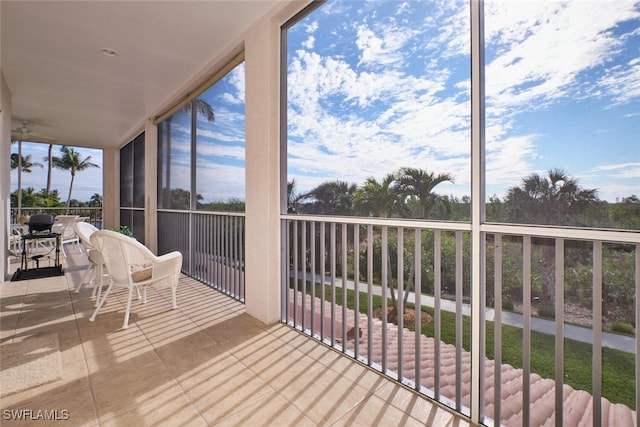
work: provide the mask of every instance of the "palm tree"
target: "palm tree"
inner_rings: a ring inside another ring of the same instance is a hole
[[[195,110],[197,115],[202,115],[208,122],[213,123],[215,120],[215,115],[212,106],[206,101],[200,98],[196,98],[191,102],[182,107],[181,111],[188,113],[191,113],[195,105]]]
[[[16,203],[17,207],[17,218],[22,218],[21,208],[22,210],[22,162],[23,158],[22,153],[22,140],[13,140],[12,138],[11,144],[18,142],[17,164],[16,168],[18,169],[17,178],[17,186],[18,184],[17,193],[17,199]],[[11,170],[15,169],[13,168],[13,155],[11,158]]]
[[[542,176],[536,173],[531,174],[523,179],[521,186],[512,187],[508,192],[506,199],[510,208],[510,218],[512,222],[551,225],[577,225],[576,216],[587,207],[598,200],[597,189],[585,189],[581,188],[577,179],[569,176],[561,169],[556,168],[548,171],[548,176]]]
[[[356,184],[350,184],[344,181],[335,180],[325,182],[317,186],[307,193],[299,197],[299,201],[306,200],[312,200],[307,213],[323,215],[351,215],[353,212],[353,196],[357,188]],[[336,245],[336,252],[335,256],[336,262],[336,271],[342,270],[342,245]],[[341,240],[342,227],[337,227],[336,234],[337,242]],[[326,261],[330,262],[331,257],[327,256]],[[327,250],[331,246],[326,246]],[[329,240],[330,236],[325,237]]]
[[[94,193],[91,197],[89,202],[89,206],[96,207],[101,207],[103,202],[102,195],[101,195],[98,193]]]
[[[453,182],[453,178],[449,173],[436,174],[419,168],[403,167],[396,174],[396,190],[405,206],[408,212],[413,211],[413,217],[427,220],[433,208],[439,203],[446,204],[448,200],[445,196],[439,195],[433,192],[434,188],[438,185],[444,182]],[[415,263],[412,256],[409,262],[410,270],[407,282],[407,286],[402,307],[406,310],[407,303],[412,285],[414,290],[418,287],[415,281]],[[391,288],[393,308],[391,315],[396,317],[399,312],[392,286]],[[389,273],[392,268],[388,268]]]
[[[505,200],[510,210],[510,217],[512,222],[552,225],[578,225],[576,219],[579,214],[598,200],[596,189],[582,189],[577,179],[568,175],[561,169],[556,168],[548,171],[547,177],[534,173],[529,175],[523,179],[521,186],[513,187],[509,190]],[[551,240],[542,243],[542,258],[539,264],[542,292],[541,299],[544,304],[553,304],[555,293],[554,260],[555,248]]]
[[[53,154],[53,144],[49,144],[48,147],[48,156],[43,160],[48,163],[47,164],[48,166],[47,177],[46,194],[49,194],[51,190],[52,178],[52,172],[53,166],[52,162]]]
[[[66,208],[68,209],[70,205],[73,186],[76,173],[92,167],[99,167],[97,164],[90,162],[91,156],[89,156],[85,159],[82,159],[80,153],[73,149],[66,146],[61,146],[61,152],[63,153],[62,157],[52,156],[52,162],[55,168],[67,170],[71,173],[71,178]]]
[[[356,184],[349,184],[346,182],[337,180],[335,181],[327,181],[317,186],[303,196],[302,199],[312,199],[312,213],[326,215],[348,215],[353,213],[353,196],[357,188]]]
[[[449,173],[435,174],[422,169],[407,167],[403,167],[397,173],[396,178],[397,188],[408,208],[414,212],[414,217],[422,219],[427,219],[434,206],[439,202],[443,203],[446,202],[446,198],[432,192],[436,186],[444,182],[454,182],[452,177]]]
[[[287,213],[299,213],[301,206],[301,201],[305,195],[297,193],[295,187],[296,187],[296,183],[295,179],[293,179],[287,183]]]
[[[394,187],[395,174],[387,174],[380,183],[373,177],[369,177],[362,186],[355,191],[353,202],[355,209],[367,216],[387,218],[397,209],[399,200],[398,193]]]
[[[11,153],[11,170],[17,169],[20,167],[22,172],[28,173],[32,173],[32,168],[36,166],[41,168],[44,166],[40,163],[34,162],[31,161],[32,155],[23,156],[20,159],[20,154],[16,153]]]
[[[31,163],[31,155],[25,156],[27,157],[22,156],[22,140],[18,140],[18,153],[11,153],[11,162],[10,166],[11,170],[18,169],[18,178],[17,203],[17,218],[22,216],[21,208],[22,210],[22,172],[30,173],[33,166],[42,166],[40,163]]]
[[[32,207],[41,206],[38,195],[33,187],[26,187],[28,188],[21,189],[19,193],[17,190],[11,194],[11,204],[17,204],[18,200],[20,196],[21,204],[26,207]]]

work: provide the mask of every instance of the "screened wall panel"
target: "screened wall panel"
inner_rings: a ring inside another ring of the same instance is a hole
[[[143,132],[120,150],[120,225],[128,228],[138,240],[144,243],[144,221],[145,177],[145,133]]]
[[[197,278],[239,300],[244,301],[244,220],[245,192],[245,63],[240,63],[196,98],[158,125],[158,250],[160,254],[178,249],[183,255],[183,273]]]
[[[132,206],[135,208],[144,208],[145,192],[145,156],[144,133],[134,140],[133,173],[133,185]]]
[[[134,152],[133,148],[134,144],[132,141],[120,150],[120,207],[133,207],[133,194],[134,170],[133,172],[134,164]]]

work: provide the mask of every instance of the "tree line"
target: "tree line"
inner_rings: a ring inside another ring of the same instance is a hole
[[[379,180],[371,176],[360,186],[337,180],[327,181],[304,193],[297,193],[295,179],[288,183],[287,190],[288,212],[315,215],[348,215],[385,218],[406,218],[436,220],[470,221],[471,205],[468,195],[460,198],[435,192],[436,187],[445,182],[454,182],[451,174],[430,172],[424,169],[403,167]],[[505,197],[491,196],[486,206],[487,220],[491,222],[625,229],[640,230],[640,199],[634,194],[614,204],[598,199],[597,189],[582,187],[577,178],[571,176],[562,169],[555,168],[549,170],[546,175],[533,173],[523,178],[520,184],[509,188]]]

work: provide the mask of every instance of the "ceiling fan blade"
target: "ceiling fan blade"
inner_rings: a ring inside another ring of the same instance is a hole
[[[28,120],[22,120],[22,126],[17,127],[15,130],[12,130],[12,139],[16,140],[36,142],[47,143],[51,143],[55,142],[55,139],[46,135],[35,133],[30,130],[28,126],[29,122]]]
[[[56,142],[55,138],[35,133],[30,133],[26,134],[21,132],[12,131],[12,139],[17,140],[30,142],[51,143]]]
[[[55,138],[51,137],[47,135],[31,132],[30,134],[30,138],[31,138],[33,142],[56,142]]]

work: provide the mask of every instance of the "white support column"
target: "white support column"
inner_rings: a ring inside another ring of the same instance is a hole
[[[9,167],[1,167],[0,172],[0,218],[4,218],[0,224],[0,253],[2,257],[0,264],[0,283],[8,279],[9,267],[8,239],[11,231],[10,226],[10,184],[11,176]],[[11,148],[11,94],[5,81],[4,77],[0,72],[0,164],[9,165]]]
[[[245,40],[246,102],[246,231],[245,277],[246,309],[248,314],[268,324],[280,321],[280,197],[279,84],[279,27],[269,19],[264,19],[259,23],[252,27]]]
[[[103,189],[104,193],[103,198],[103,228],[117,228],[120,226],[119,203],[120,194],[119,193],[119,150],[112,148],[105,148],[103,151]]]
[[[486,293],[485,274],[486,268],[485,245],[486,235],[481,229],[486,220],[485,209],[485,149],[484,68],[483,0],[471,0],[471,7],[471,134],[472,138],[471,145],[472,218],[471,249],[471,302],[472,306],[471,327],[471,421],[478,425],[484,416],[484,369],[485,347],[485,299]]]
[[[158,183],[157,176],[157,127],[150,118],[145,125],[145,221],[145,245],[153,252],[157,254],[157,187]]]

